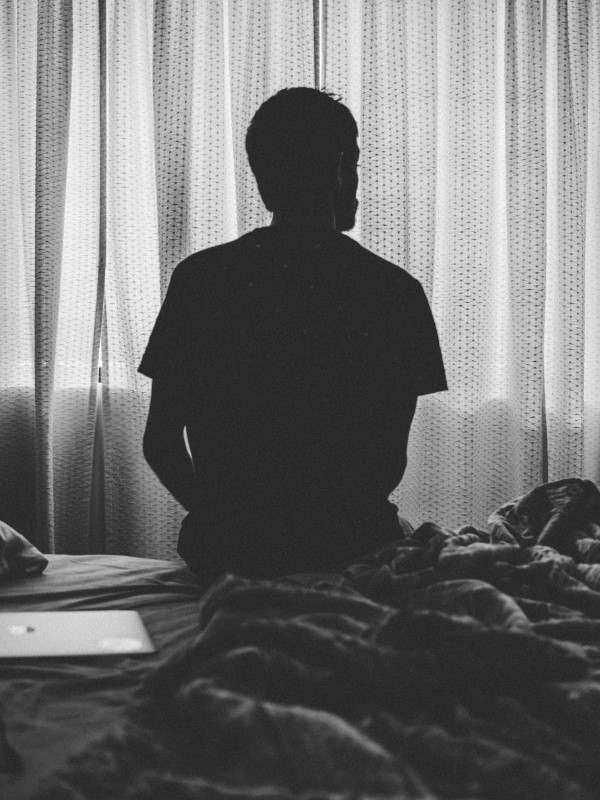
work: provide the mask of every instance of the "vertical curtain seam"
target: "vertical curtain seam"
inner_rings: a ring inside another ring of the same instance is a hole
[[[542,482],[547,483],[549,478],[548,430],[547,425],[545,347],[546,341],[546,318],[544,310],[541,339],[541,369],[542,373],[541,390],[541,436]],[[547,77],[547,0],[540,0],[542,35],[542,79],[544,96],[543,109],[544,151],[545,164],[547,169],[547,116],[546,99]],[[544,262],[544,291],[543,300],[545,309],[547,301],[548,242],[548,238],[546,235],[546,246]],[[545,212],[547,221],[548,208],[546,203]],[[547,201],[547,174],[546,177],[546,189],[545,193]]]
[[[100,131],[100,171],[98,280],[92,361],[92,401],[95,405],[95,412],[92,416],[94,428],[92,464],[89,509],[90,518],[87,548],[88,552],[105,552],[105,509],[105,479],[103,407],[101,394],[104,390],[98,362],[100,343],[103,337],[105,310],[106,230],[106,179],[107,175],[106,100],[106,0],[98,0],[99,65],[100,107],[99,111]],[[105,381],[107,372],[105,368]]]
[[[314,78],[314,85],[316,89],[320,89],[321,84],[320,77],[320,57],[321,43],[320,20],[320,0],[313,0],[313,42]]]
[[[327,0],[313,0],[314,54],[314,78],[315,88],[321,91],[324,91],[325,77],[326,41],[325,43],[326,25],[326,6]]]

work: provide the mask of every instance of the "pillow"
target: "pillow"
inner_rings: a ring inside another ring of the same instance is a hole
[[[47,558],[23,536],[7,524],[0,520],[0,583],[8,579],[37,575],[41,574],[49,563]]]

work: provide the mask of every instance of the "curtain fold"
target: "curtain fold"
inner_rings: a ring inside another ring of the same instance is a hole
[[[177,506],[155,479],[142,454],[142,439],[151,387],[136,374],[135,355],[145,347],[144,320],[155,313],[161,299],[159,247],[159,206],[157,197],[152,64],[153,60],[153,8],[151,3],[106,1],[107,177],[105,305],[105,326],[102,346],[105,486],[106,552],[162,557],[161,544],[176,524],[169,518],[177,512]],[[146,551],[140,539],[146,532],[148,537]]]
[[[572,476],[600,481],[600,58],[600,4],[582,0],[296,0],[292,2],[221,0],[103,0],[98,4],[77,0],[1,1],[0,10],[1,99],[8,123],[0,129],[0,164],[7,188],[0,198],[0,516],[47,550],[82,552],[88,549],[150,557],[173,557],[183,511],[160,484],[143,459],[142,442],[152,383],[136,371],[175,265],[191,253],[226,242],[270,221],[246,159],[244,137],[251,117],[263,101],[284,86],[317,86],[341,95],[358,122],[362,165],[357,223],[350,236],[420,279],[429,297],[438,326],[451,391],[421,398],[409,442],[409,465],[402,484],[391,497],[415,525],[428,518],[452,527],[467,523],[483,525],[492,509],[543,481]],[[102,319],[102,405],[97,405],[96,364]],[[91,481],[93,454],[106,485]],[[104,504],[106,531],[99,524],[98,504]]]
[[[93,5],[75,0],[47,0],[37,3],[3,2],[2,15],[3,74],[10,78],[1,84],[8,125],[0,131],[0,148],[8,177],[7,198],[0,214],[2,259],[0,330],[0,437],[0,514],[45,551],[84,552],[88,548],[90,490],[98,352],[94,353],[94,331],[98,300],[98,203],[100,180],[98,157],[98,11]]]
[[[586,323],[584,342],[584,413],[583,417],[584,447],[583,474],[593,479],[600,478],[600,316],[598,309],[600,302],[600,78],[600,4],[592,3],[588,13],[588,32],[587,131],[587,172],[585,182],[585,231],[584,312]]]
[[[0,194],[0,509],[3,519],[31,537],[35,534],[35,380],[34,376],[35,228],[35,173],[36,121],[35,93],[19,91],[21,86],[36,86],[37,10],[33,4],[26,7],[25,13],[17,15],[16,4],[4,2],[0,7],[0,104],[4,111],[4,123],[0,128],[0,173],[3,177],[3,190]]]
[[[588,139],[589,85],[599,81],[597,41],[589,35],[599,25],[598,4],[580,0],[546,0],[546,106],[548,113],[546,133],[548,144],[547,293],[544,361],[546,370],[545,391],[548,434],[548,473],[551,481],[567,475],[580,475],[584,467],[584,439],[593,440],[594,430],[584,430],[584,389],[586,372],[597,376],[598,366],[591,361],[585,362],[585,339],[594,334],[592,317],[585,313],[586,271],[598,271],[599,263],[586,262],[586,240],[598,225],[598,217],[590,219],[586,212],[586,183],[597,184],[599,175],[589,175],[587,154],[592,153]],[[592,473],[597,479],[600,465],[589,464]]]

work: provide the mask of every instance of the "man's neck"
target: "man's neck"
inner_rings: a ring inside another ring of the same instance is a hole
[[[302,211],[277,211],[273,213],[273,217],[271,222],[271,226],[286,227],[316,228],[328,227],[335,229],[335,215],[330,205],[327,209],[309,209]]]

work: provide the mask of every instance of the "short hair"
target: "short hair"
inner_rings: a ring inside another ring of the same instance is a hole
[[[245,145],[251,169],[255,176],[262,199],[270,212],[294,208],[326,192],[332,175],[332,168],[341,153],[354,148],[358,133],[357,125],[349,109],[331,93],[307,87],[283,88],[261,104],[252,119],[246,134]]]

